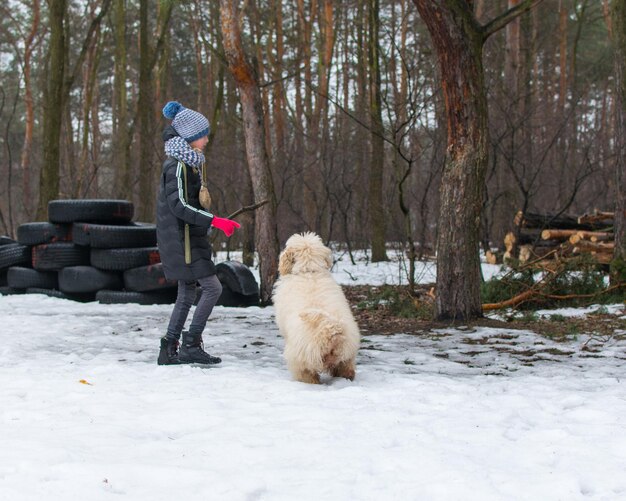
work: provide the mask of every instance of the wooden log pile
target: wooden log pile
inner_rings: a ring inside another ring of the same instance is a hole
[[[505,252],[503,258],[505,262],[516,259],[521,263],[535,262],[538,267],[551,268],[555,263],[586,255],[599,264],[609,264],[613,257],[614,247],[613,218],[615,213],[596,211],[592,214],[578,216],[543,213],[523,213],[519,210],[514,219],[514,229],[505,236],[504,242]]]

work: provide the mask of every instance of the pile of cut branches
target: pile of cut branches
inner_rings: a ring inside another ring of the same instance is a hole
[[[626,283],[620,283],[606,287],[605,282],[605,274],[589,256],[579,256],[568,260],[554,260],[551,267],[542,266],[537,272],[537,261],[545,259],[541,257],[519,265],[504,276],[485,283],[483,287],[483,311],[511,308],[551,307],[558,305],[567,305],[580,306],[597,303],[620,302],[626,300]]]

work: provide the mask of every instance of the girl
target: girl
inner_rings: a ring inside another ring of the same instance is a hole
[[[167,102],[162,114],[173,122],[162,132],[167,157],[163,164],[157,207],[157,242],[166,278],[178,281],[178,295],[165,336],[161,339],[158,365],[187,363],[216,364],[221,362],[220,358],[208,354],[203,350],[202,334],[210,314],[222,291],[222,287],[215,274],[215,267],[211,257],[211,248],[206,237],[209,227],[214,226],[230,237],[239,226],[238,222],[215,216],[202,208],[199,199],[201,184],[201,172],[204,167],[205,158],[202,152],[208,141],[209,122],[202,114],[184,107],[179,102]],[[196,308],[188,331],[183,331],[183,327],[196,295],[196,281],[200,284],[202,293]],[[182,343],[178,343],[182,332]]]

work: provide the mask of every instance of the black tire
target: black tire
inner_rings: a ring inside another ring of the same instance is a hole
[[[74,224],[74,242],[80,245],[88,245],[95,248],[102,248],[106,249],[121,248],[151,247],[156,246],[156,225],[106,225],[80,222]]]
[[[55,224],[47,222],[33,222],[23,224],[18,227],[17,232],[18,242],[23,245],[35,245],[54,242],[65,241],[71,241],[71,225],[65,224]]]
[[[0,287],[3,286],[7,286],[7,270],[5,269],[1,270],[0,271]]]
[[[69,294],[94,293],[103,289],[121,289],[122,285],[122,279],[120,274],[116,273],[99,270],[90,266],[72,266],[61,269],[58,275],[59,289],[64,292]]]
[[[24,294],[26,291],[23,289],[17,289],[6,286],[0,286],[0,295],[15,295]]]
[[[222,292],[216,304],[218,305],[230,307],[239,307],[258,306],[259,302],[259,294],[251,295],[245,295],[235,292],[226,284],[222,282]]]
[[[72,225],[72,241],[77,245],[85,246],[89,246],[90,244],[89,230],[92,223],[80,222],[74,222]]]
[[[160,263],[160,256],[157,247],[141,247],[139,248],[99,249],[95,248],[91,249],[90,260],[91,258],[91,265],[99,269],[123,271],[130,269]]]
[[[236,261],[226,261],[216,265],[216,273],[218,278],[222,284],[226,284],[232,291],[245,296],[259,296],[259,287],[254,276],[248,267]]]
[[[164,289],[177,286],[177,282],[165,279],[162,263],[136,268],[124,271],[124,282],[126,290],[141,292]]]
[[[8,269],[7,279],[7,283],[9,287],[26,289],[29,288],[58,289],[58,284],[57,273],[36,270],[31,268],[17,267],[12,267]]]
[[[79,221],[107,223],[125,223],[131,221],[133,216],[134,208],[131,202],[124,200],[115,200],[97,199],[95,200],[54,200],[49,202],[48,207],[48,218],[50,222],[57,223],[69,223]]]
[[[89,249],[83,247],[77,246],[72,243],[60,243],[41,244],[32,248],[32,263],[34,268],[39,270],[54,271],[70,266],[89,265]]]
[[[6,244],[7,245],[0,246],[0,270],[11,267],[12,266],[24,264],[30,264],[31,260],[31,256],[30,247],[16,243]]]
[[[4,236],[0,236],[0,246],[1,246],[9,244],[13,244],[17,243],[16,241],[11,238],[7,236],[3,235]]]
[[[95,293],[69,294],[63,292],[59,290],[46,289],[38,288],[28,288],[25,293],[32,294],[42,294],[51,297],[70,300],[80,302],[91,302],[95,300]]]
[[[30,288],[26,289],[26,293],[31,294],[42,294],[51,297],[66,299],[71,299],[68,295],[59,290],[55,289],[35,287]]]
[[[103,304],[139,304],[143,305],[162,304],[171,304],[175,302],[177,293],[177,288],[171,288],[160,291],[144,292],[121,291],[101,290],[96,295],[96,300]]]

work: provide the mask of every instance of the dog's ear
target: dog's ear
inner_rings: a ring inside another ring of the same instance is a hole
[[[293,249],[287,248],[280,254],[279,261],[278,270],[280,275],[283,276],[291,273],[295,259],[295,255]]]

